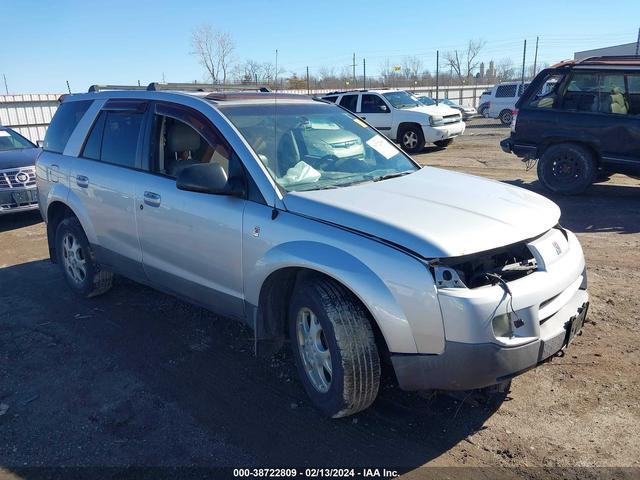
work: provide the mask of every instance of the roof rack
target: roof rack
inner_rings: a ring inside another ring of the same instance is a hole
[[[124,90],[167,91],[181,91],[204,92],[227,91],[231,90],[238,91],[247,91],[268,92],[272,91],[268,87],[264,86],[233,85],[213,84],[185,83],[169,83],[152,82],[147,87],[138,85],[134,86],[120,85],[92,85],[87,92],[92,93],[113,90]]]
[[[576,64],[581,64],[587,62],[594,62],[613,63],[621,61],[623,62],[628,61],[636,61],[640,62],[640,55],[621,55],[617,56],[597,56],[587,57],[583,59],[576,61]]]

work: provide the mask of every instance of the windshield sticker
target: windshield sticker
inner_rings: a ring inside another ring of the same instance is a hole
[[[357,118],[353,118],[353,121],[360,126],[364,128],[368,128],[368,125],[359,118],[355,117]]]
[[[398,152],[394,146],[387,141],[380,135],[376,135],[370,139],[366,142],[369,146],[385,157],[387,159],[389,159],[397,154]]]
[[[10,136],[9,132],[2,130],[0,130],[0,137],[10,137]]]

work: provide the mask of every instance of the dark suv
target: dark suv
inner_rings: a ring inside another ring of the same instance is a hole
[[[622,173],[634,176],[640,175],[640,56],[626,57],[594,57],[579,61],[567,61],[546,69],[539,73],[517,103],[511,127],[511,136],[501,142],[502,149],[526,160],[539,159],[537,167],[538,178],[543,186],[551,191],[566,194],[576,194],[582,192],[594,182],[604,180],[614,173]]]

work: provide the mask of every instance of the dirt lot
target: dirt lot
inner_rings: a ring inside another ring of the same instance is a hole
[[[640,189],[637,180],[616,176],[577,198],[555,198],[563,210],[562,223],[578,234],[587,256],[592,304],[590,320],[566,355],[514,379],[510,393],[502,402],[484,403],[471,396],[464,401],[446,396],[430,398],[395,390],[389,377],[374,407],[355,417],[332,421],[321,418],[306,400],[286,351],[266,363],[252,357],[250,332],[231,321],[121,278],[107,296],[81,301],[68,291],[57,268],[48,262],[44,227],[37,214],[0,218],[0,471],[20,473],[23,466],[118,466],[141,465],[180,466],[391,466],[413,478],[429,473],[422,466],[492,466],[513,467],[503,472],[542,478],[562,466],[640,467],[640,336],[638,324],[640,273]],[[432,150],[416,157],[423,163],[494,178],[541,192],[533,171],[528,173],[516,158],[500,152],[498,142],[508,130],[479,119],[448,150]],[[615,475],[638,476],[640,469],[619,471]],[[598,474],[590,469],[578,474],[583,478]]]

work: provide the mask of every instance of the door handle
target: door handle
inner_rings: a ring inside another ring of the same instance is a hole
[[[89,178],[83,175],[77,175],[76,178],[76,182],[79,187],[83,188],[87,188],[89,184]]]
[[[48,167],[48,172],[49,180],[53,183],[58,183],[58,179],[59,167],[57,164],[53,164]]]
[[[144,194],[144,203],[148,205],[153,207],[157,207],[160,206],[161,202],[161,196],[158,194],[153,192],[145,191]]]

